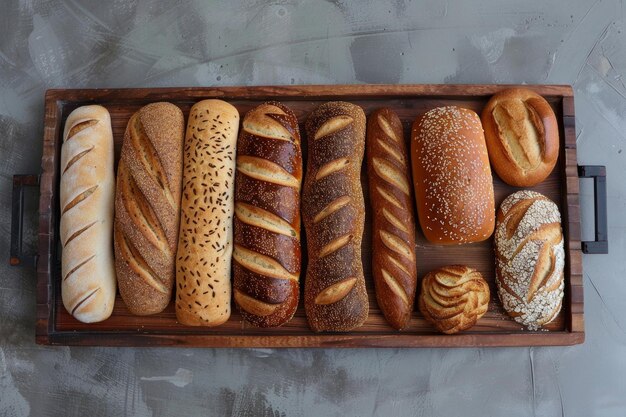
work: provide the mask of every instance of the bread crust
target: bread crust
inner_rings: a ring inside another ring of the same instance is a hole
[[[412,128],[411,153],[415,192],[419,221],[425,237],[432,243],[445,245],[478,242],[488,239],[493,233],[495,221],[495,213],[493,181],[480,119],[476,113],[468,109],[454,106],[434,108],[416,119]]]
[[[302,156],[298,123],[296,116],[288,107],[276,102],[267,102],[249,111],[244,118],[238,141],[235,201],[233,272],[234,299],[244,319],[258,327],[274,327],[282,325],[291,319],[297,308],[299,297],[299,281],[301,262],[300,233],[300,193],[302,178]],[[272,264],[267,265],[257,259],[262,259]],[[278,275],[274,268],[282,270]]]
[[[516,321],[524,325],[531,330],[536,330],[554,320],[561,308],[564,288],[564,269],[565,255],[560,213],[556,204],[542,194],[524,189],[510,195],[501,203],[497,216],[497,225],[494,239],[496,260],[496,280],[499,297],[505,310]]]
[[[503,181],[510,185],[520,187],[531,187],[543,181],[550,175],[557,161],[559,152],[559,135],[556,117],[549,103],[540,95],[530,90],[521,88],[505,89],[494,95],[484,108],[481,116],[490,160],[494,170]]]
[[[172,103],[160,102],[146,105],[131,116],[126,129],[118,167],[114,234],[116,269],[121,296],[130,312],[137,315],[148,315],[162,312],[170,302],[175,278],[175,258],[179,225],[182,170],[182,151],[185,125],[182,111]]]
[[[367,319],[369,308],[361,257],[361,246],[365,213],[360,177],[365,143],[365,115],[360,107],[344,102],[329,102],[321,105],[309,115],[306,124],[308,150],[307,167],[302,197],[302,213],[307,237],[308,261],[305,284],[305,309],[309,325],[313,331],[348,331],[359,326]]]
[[[103,321],[111,315],[114,306],[116,293],[116,281],[113,251],[113,209],[115,188],[114,165],[114,147],[110,115],[103,106],[91,105],[77,108],[69,115],[65,124],[61,154],[60,205],[61,209],[60,228],[60,236],[62,248],[62,277],[61,290],[63,303],[67,311],[79,321],[87,323]]]
[[[395,112],[387,108],[375,110],[368,118],[366,149],[370,202],[373,214],[372,233],[372,273],[374,278],[376,297],[379,306],[389,324],[396,329],[403,329],[408,325],[413,308],[417,284],[417,273],[415,247],[415,228],[414,209],[408,151],[404,138],[402,124]]]
[[[235,163],[239,115],[235,107],[223,101],[211,99],[198,102],[190,110],[184,146],[183,183],[179,240],[176,261],[176,315],[179,322],[186,325],[203,326],[218,326],[229,319],[231,311],[231,262],[233,247],[233,228]]]

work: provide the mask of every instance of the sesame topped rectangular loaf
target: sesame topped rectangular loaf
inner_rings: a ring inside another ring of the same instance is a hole
[[[434,108],[415,120],[412,129],[411,152],[415,192],[417,204],[419,221],[425,236],[431,242],[437,244],[459,244],[483,241],[489,238],[493,233],[495,221],[494,195],[492,177],[483,130],[480,119],[476,113],[468,109],[454,106]]]

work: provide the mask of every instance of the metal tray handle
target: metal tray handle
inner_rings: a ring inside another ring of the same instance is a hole
[[[11,234],[10,240],[11,242],[10,251],[10,265],[14,266],[21,265],[36,265],[37,255],[31,254],[24,254],[22,251],[24,207],[24,188],[27,186],[39,186],[39,175],[13,175],[12,203]]]
[[[583,166],[578,166],[578,174],[580,178],[592,178],[594,179],[595,237],[595,241],[585,241],[581,242],[582,248],[582,252],[586,254],[608,254],[608,238],[607,215],[606,166],[585,165]]]

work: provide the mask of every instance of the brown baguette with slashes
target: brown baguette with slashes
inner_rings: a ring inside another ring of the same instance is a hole
[[[361,257],[361,246],[365,213],[360,177],[365,141],[365,115],[360,107],[344,102],[331,102],[320,105],[308,118],[306,124],[308,151],[307,168],[302,197],[302,213],[306,231],[308,251],[308,263],[305,285],[305,309],[310,328],[315,331],[348,331],[360,326],[367,319],[369,308]]]
[[[259,327],[274,327],[282,325],[292,318],[297,308],[299,297],[299,281],[301,262],[300,233],[300,193],[302,178],[302,155],[300,145],[300,135],[296,115],[289,109],[278,102],[267,102],[249,111],[244,118],[238,141],[235,199],[233,270],[233,287],[234,299],[244,319]]]
[[[366,146],[370,199],[373,212],[372,239],[372,273],[374,278],[376,297],[379,306],[389,324],[396,329],[404,329],[408,324],[413,308],[417,284],[417,274],[415,248],[415,222],[408,152],[403,136],[403,129],[399,117],[389,108],[381,108],[368,117]]]

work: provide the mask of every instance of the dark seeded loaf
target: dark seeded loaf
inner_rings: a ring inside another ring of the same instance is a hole
[[[308,263],[305,285],[305,310],[310,327],[315,331],[348,331],[361,325],[367,319],[369,308],[361,258],[361,245],[365,213],[360,177],[365,141],[365,115],[360,107],[344,102],[329,102],[318,107],[307,119],[306,126],[308,149],[308,163],[302,198],[302,212],[306,231],[308,251]]]

